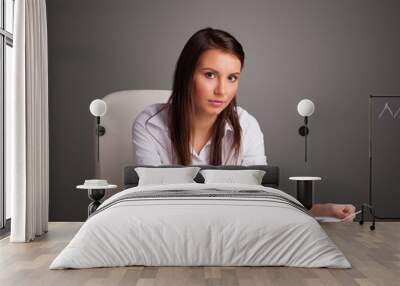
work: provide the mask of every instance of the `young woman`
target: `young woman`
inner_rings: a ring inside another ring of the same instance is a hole
[[[139,114],[134,123],[132,136],[134,152],[134,163],[140,165],[168,165],[172,164],[191,165],[246,165],[267,164],[264,148],[263,134],[256,119],[245,110],[236,105],[236,96],[241,72],[243,68],[245,55],[241,44],[231,35],[227,32],[210,28],[206,28],[197,32],[188,40],[181,53],[177,63],[174,77],[172,93],[167,104],[156,104],[149,106]],[[338,218],[343,218],[354,213],[355,209],[353,205],[325,204],[315,204],[310,211],[316,216],[334,216]]]

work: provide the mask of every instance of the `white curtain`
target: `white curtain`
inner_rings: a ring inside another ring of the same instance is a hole
[[[6,166],[8,170],[6,174],[6,185],[11,188],[11,231],[10,242],[28,242],[48,231],[48,204],[49,182],[49,151],[48,128],[48,68],[46,7],[45,0],[15,0],[14,39],[14,57],[15,61],[14,82],[14,94],[6,98],[8,109],[6,113]]]

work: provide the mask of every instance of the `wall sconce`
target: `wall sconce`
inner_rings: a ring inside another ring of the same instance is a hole
[[[97,121],[96,133],[97,137],[97,156],[98,156],[97,160],[99,161],[99,137],[104,135],[105,133],[105,129],[104,127],[100,125],[100,117],[104,116],[106,113],[107,109],[107,105],[104,100],[98,99],[94,99],[90,104],[89,109],[92,115],[96,117]]]
[[[304,99],[299,102],[297,106],[297,110],[300,115],[304,117],[304,125],[299,128],[299,133],[300,135],[305,137],[305,162],[307,162],[307,137],[309,133],[308,122],[308,117],[311,116],[314,112],[315,108],[314,104],[311,100],[307,99]]]

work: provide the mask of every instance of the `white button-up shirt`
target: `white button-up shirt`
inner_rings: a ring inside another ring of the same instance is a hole
[[[132,138],[134,163],[137,165],[168,165],[177,164],[177,158],[175,158],[170,138],[167,122],[167,108],[154,116],[164,104],[154,104],[145,108],[137,117],[132,127]],[[222,163],[225,165],[267,165],[265,153],[263,134],[256,119],[241,107],[237,107],[239,121],[242,129],[241,146],[240,153],[238,158],[234,158],[234,153],[231,149],[234,131],[230,124],[226,123],[225,130],[222,140]],[[208,165],[209,161],[211,142],[211,138],[198,153],[191,147],[192,161],[192,165]]]

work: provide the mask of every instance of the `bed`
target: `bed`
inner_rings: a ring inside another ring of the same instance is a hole
[[[242,170],[260,170],[265,171],[260,185],[231,183],[205,183],[202,175],[197,173],[193,183],[138,185],[139,181],[136,166],[125,166],[124,171],[124,190],[108,198],[84,224],[72,240],[50,265],[50,269],[109,267],[136,265],[153,266],[272,266],[350,268],[350,263],[327,235],[319,224],[295,198],[279,190],[279,168],[272,166],[198,166],[200,170],[213,169]]]

